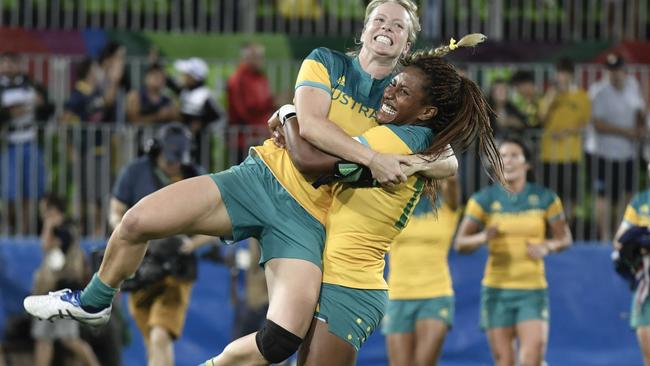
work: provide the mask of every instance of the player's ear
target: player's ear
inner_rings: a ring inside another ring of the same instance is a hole
[[[433,106],[427,106],[423,108],[421,112],[418,116],[418,120],[422,121],[426,121],[430,120],[436,116],[438,112],[438,111],[437,107]]]

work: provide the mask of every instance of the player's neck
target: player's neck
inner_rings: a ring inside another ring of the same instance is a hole
[[[382,79],[390,75],[393,71],[397,63],[397,59],[385,57],[380,57],[372,54],[368,51],[362,48],[359,55],[359,63],[362,69],[369,74],[370,74],[373,79]]]
[[[524,179],[518,179],[513,181],[507,182],[512,193],[521,193],[524,189],[526,185],[526,180]]]

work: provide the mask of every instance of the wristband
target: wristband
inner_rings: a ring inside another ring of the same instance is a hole
[[[296,109],[294,105],[290,104],[287,104],[282,106],[279,110],[279,120],[281,125],[284,126],[285,122],[289,119],[296,116]]]

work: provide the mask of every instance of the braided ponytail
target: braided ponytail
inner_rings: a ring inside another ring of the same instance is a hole
[[[482,165],[492,180],[497,181],[505,186],[502,162],[492,135],[493,131],[490,125],[490,118],[494,114],[480,89],[474,82],[459,74],[451,64],[441,57],[460,47],[473,47],[487,38],[482,34],[477,33],[465,36],[457,43],[453,38],[449,44],[431,50],[415,52],[404,59],[403,65],[419,68],[427,77],[424,87],[427,99],[425,103],[435,106],[439,111],[431,120],[423,122],[437,134],[431,146],[422,155],[431,156],[437,159],[444,153],[447,145],[451,145],[456,154],[466,150],[473,142],[478,140],[478,147],[480,152]],[[425,193],[434,200],[439,187],[439,181],[430,179],[425,183]]]

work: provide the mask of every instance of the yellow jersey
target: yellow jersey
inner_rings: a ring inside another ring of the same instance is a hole
[[[497,225],[500,234],[488,243],[489,256],[482,282],[484,286],[507,289],[539,289],[548,287],[545,276],[544,260],[531,259],[527,254],[527,243],[538,243],[546,239],[546,225],[564,218],[563,208],[560,200],[554,192],[534,183],[527,183],[523,191],[515,194],[507,192],[501,185],[491,185],[474,194],[470,199],[466,207],[465,216],[475,221],[483,227]]]
[[[385,87],[391,82],[392,75],[380,80],[375,80],[362,69],[357,58],[352,58],[342,53],[324,48],[317,48],[303,61],[297,78],[296,89],[307,86],[319,88],[329,93],[332,99],[327,117],[351,136],[359,136],[369,129],[377,125],[376,110],[380,105]],[[325,186],[315,189],[294,166],[286,150],[277,146],[270,140],[266,140],[262,146],[253,147],[255,154],[261,158],[281,184],[296,201],[321,223],[325,224],[328,210],[331,204],[331,186]]]
[[[541,150],[541,159],[543,162],[554,163],[577,162],[581,160],[582,156],[582,134],[578,133],[555,139],[551,136],[556,132],[567,129],[577,129],[585,127],[591,118],[591,103],[587,93],[580,89],[576,89],[571,91],[560,94],[555,97],[552,108],[547,118],[542,135]]]
[[[452,210],[446,203],[438,204],[437,218],[430,201],[427,197],[422,197],[414,209],[411,219],[405,228],[395,239],[391,247],[389,257],[390,261],[388,281],[389,289],[389,299],[394,300],[401,300],[420,299],[453,295],[452,283],[447,258],[460,214],[460,210]]]
[[[636,194],[635,195],[627,207],[624,216],[624,221],[631,225],[638,226],[650,226],[650,189]]]
[[[367,289],[388,289],[383,276],[385,264],[384,257],[395,237],[406,225],[424,187],[424,179],[413,175],[404,183],[391,190],[379,188],[351,188],[342,183],[333,186],[333,200],[326,222],[326,241],[323,256],[323,282],[352,288]],[[359,137],[360,141],[375,150],[383,153],[410,154],[424,151],[430,144],[434,135],[429,128],[417,126],[400,126],[386,125],[373,128]]]

